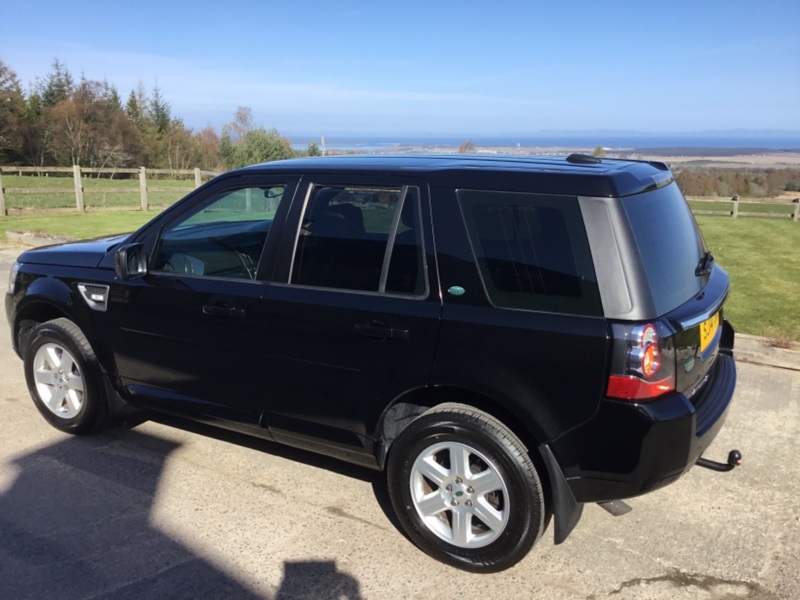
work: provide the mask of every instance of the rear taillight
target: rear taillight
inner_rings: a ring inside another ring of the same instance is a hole
[[[609,397],[635,401],[652,399],[675,390],[674,353],[670,338],[671,333],[664,325],[650,323],[643,325],[613,324],[614,342],[611,373],[609,377],[607,393]]]

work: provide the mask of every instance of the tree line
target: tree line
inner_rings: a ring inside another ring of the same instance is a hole
[[[774,197],[783,192],[800,192],[800,170],[787,168],[766,168],[762,169],[748,168],[729,169],[715,168],[700,169],[674,167],[674,171],[676,179],[685,195],[690,196],[730,198],[734,196],[751,197]]]
[[[76,164],[88,167],[127,168],[142,166],[167,169],[199,168],[219,171],[255,163],[319,153],[318,145],[312,144],[304,151],[295,153],[289,141],[274,129],[268,130],[254,124],[249,107],[238,107],[232,121],[222,127],[220,134],[211,125],[195,132],[175,116],[157,84],[149,92],[142,83],[123,100],[115,86],[107,81],[94,81],[82,76],[76,81],[65,65],[55,58],[49,73],[32,84],[29,91],[24,90],[16,73],[0,58],[0,165],[69,166]]]
[[[86,167],[184,169],[199,167],[206,170],[221,171],[251,164],[303,155],[320,155],[320,149],[314,142],[301,152],[294,151],[288,140],[277,131],[255,125],[250,108],[238,106],[231,122],[224,125],[219,133],[212,125],[195,132],[175,116],[157,84],[149,91],[141,83],[123,100],[115,86],[107,81],[94,81],[82,76],[76,81],[65,65],[57,59],[52,62],[50,72],[43,78],[37,78],[26,93],[15,72],[0,58],[0,165],[43,166],[70,166],[76,164]],[[800,191],[800,172],[796,169],[718,169],[676,166],[674,171],[684,193],[691,196],[746,197],[773,197],[782,191]],[[470,139],[461,144],[458,152],[475,152],[475,144]],[[598,146],[593,154],[600,156],[605,155],[603,148]]]

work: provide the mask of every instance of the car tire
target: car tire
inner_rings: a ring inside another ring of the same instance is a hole
[[[487,413],[465,405],[449,403],[435,407],[424,413],[405,428],[391,447],[387,467],[388,490],[395,513],[403,528],[413,542],[434,558],[456,567],[473,572],[496,572],[510,567],[522,559],[541,536],[549,521],[541,479],[524,445],[507,427]]]
[[[72,434],[81,435],[97,431],[107,424],[109,417],[109,407],[104,388],[100,366],[91,347],[83,333],[73,322],[65,318],[59,318],[41,324],[34,329],[24,352],[24,366],[27,385],[36,407],[48,422],[59,430]]]

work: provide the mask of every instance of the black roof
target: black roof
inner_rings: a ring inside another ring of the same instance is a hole
[[[477,187],[544,193],[589,196],[626,196],[664,185],[673,179],[666,164],[655,162],[601,158],[574,154],[568,157],[449,154],[389,154],[383,155],[344,155],[304,158],[270,162],[243,168],[236,172],[274,172],[340,175],[350,173],[364,175],[381,175],[401,174],[423,177],[433,186]]]

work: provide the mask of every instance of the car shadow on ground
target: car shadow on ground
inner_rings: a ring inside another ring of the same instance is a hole
[[[409,539],[395,515],[387,488],[385,473],[339,460],[332,457],[292,447],[228,430],[166,414],[141,411],[127,417],[126,426],[132,427],[141,422],[149,420],[222,441],[314,467],[324,469],[343,476],[370,483],[377,503],[387,519],[405,538]]]
[[[142,410],[125,417],[121,424],[123,427],[131,429],[144,422],[151,421],[235,445],[325,470],[365,482],[370,482],[381,473],[374,470],[342,461],[333,457],[293,447],[242,433],[164,413],[151,412]]]
[[[274,596],[256,592],[153,526],[151,515],[164,464],[180,444],[124,428],[117,428],[92,438],[71,437],[16,459],[10,466],[13,473],[12,483],[0,496],[0,588],[5,598],[92,598],[137,599],[143,597],[197,598],[360,598],[358,581],[329,561],[285,562],[281,584]]]

